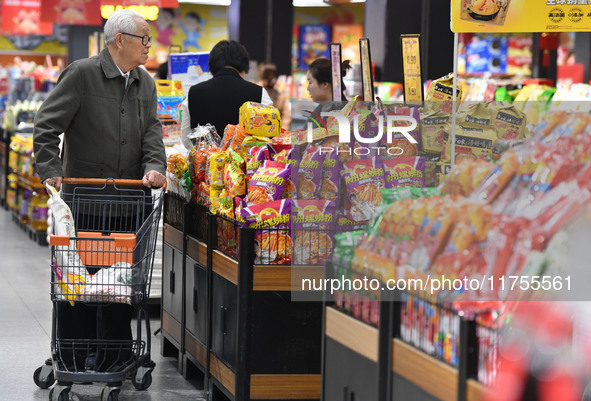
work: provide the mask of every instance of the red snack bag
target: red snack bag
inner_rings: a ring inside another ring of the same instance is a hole
[[[288,178],[282,195],[282,199],[295,198],[297,194],[296,186],[292,179],[296,177],[298,162],[299,146],[288,144],[269,144],[269,149],[272,161],[291,165],[291,177]]]
[[[270,160],[270,158],[267,146],[256,146],[249,149],[247,155],[247,162],[245,179],[246,181],[247,188],[250,180],[255,173],[262,165],[265,160]]]

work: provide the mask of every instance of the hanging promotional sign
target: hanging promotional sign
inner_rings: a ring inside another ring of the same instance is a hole
[[[41,12],[42,20],[44,21],[70,25],[87,25],[102,26],[102,19],[100,13],[100,0],[42,0]]]
[[[555,32],[591,31],[591,0],[451,0],[452,31],[458,33],[471,32]]]
[[[41,21],[41,0],[3,0],[2,5],[2,10],[1,23],[2,33],[8,35],[51,35],[53,26],[51,22]]]
[[[342,89],[341,84],[342,80],[341,59],[341,43],[330,43],[330,58],[331,66],[332,88],[332,100],[338,102],[342,101]]]

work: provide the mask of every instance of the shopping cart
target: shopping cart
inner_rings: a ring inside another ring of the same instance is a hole
[[[151,373],[156,366],[150,357],[150,322],[146,306],[150,290],[152,270],[164,190],[152,190],[141,188],[142,180],[86,179],[64,178],[63,184],[76,184],[71,194],[61,194],[71,210],[76,227],[75,235],[50,235],[51,255],[52,334],[51,345],[52,357],[34,372],[34,381],[41,388],[48,388],[58,381],[51,389],[49,395],[50,401],[68,401],[71,388],[74,383],[106,383],[101,394],[101,401],[116,401],[123,382],[130,378],[136,390],[146,390],[152,383]],[[84,308],[104,308],[119,304],[131,304],[136,312],[137,322],[136,331],[131,340],[92,338],[62,338],[58,323],[61,313],[68,305],[82,304]],[[142,320],[145,320],[145,331],[142,330]]]

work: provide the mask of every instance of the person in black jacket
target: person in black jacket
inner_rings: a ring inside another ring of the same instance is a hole
[[[249,70],[249,58],[248,53],[244,46],[235,41],[223,40],[216,44],[210,52],[208,63],[210,72],[213,76],[210,80],[192,86],[186,98],[181,105],[182,117],[182,137],[185,147],[190,148],[191,144],[187,137],[195,127],[209,123],[215,127],[221,138],[227,124],[239,124],[239,109],[244,102],[251,101],[271,106],[274,104],[265,89],[260,86],[243,79]]]

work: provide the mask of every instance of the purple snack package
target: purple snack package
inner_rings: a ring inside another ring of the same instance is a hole
[[[304,152],[300,161],[298,171],[297,185],[298,199],[318,199],[319,193],[320,193],[322,173],[322,163],[326,154],[323,154],[323,148],[320,146],[308,146]]]
[[[421,156],[417,156],[413,157],[400,157],[392,159],[383,160],[386,179],[386,188],[407,187],[425,188],[425,167],[426,165],[425,158]]]

